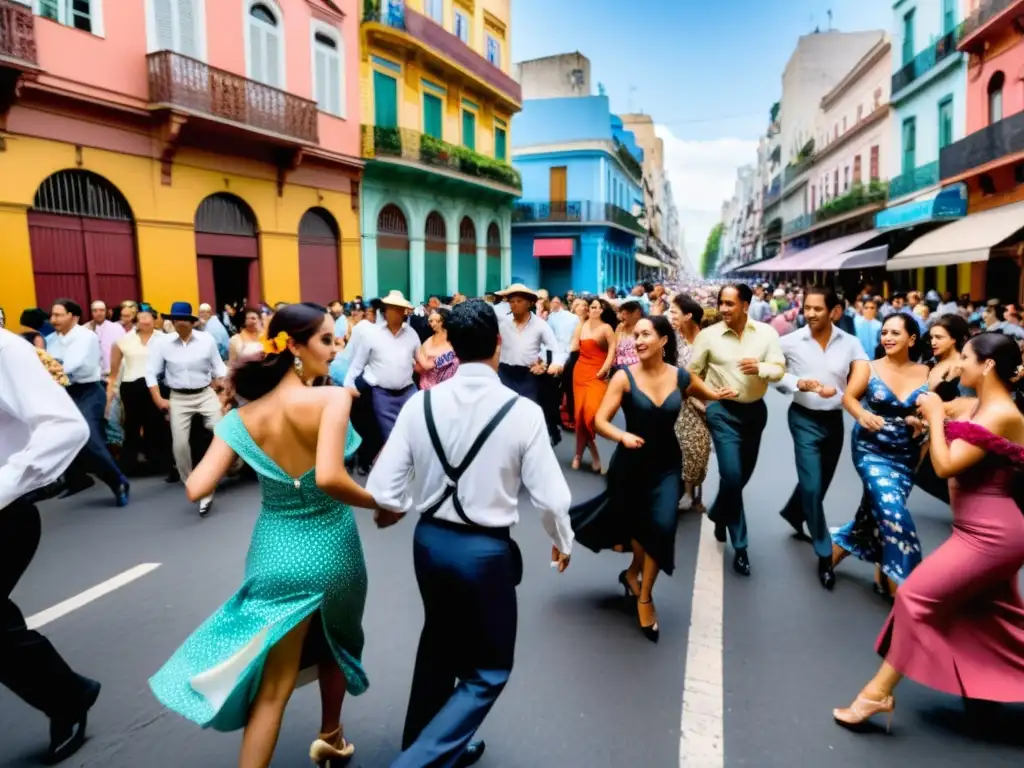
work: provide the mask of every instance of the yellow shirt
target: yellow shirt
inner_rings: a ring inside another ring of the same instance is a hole
[[[785,370],[785,358],[782,352],[778,334],[770,325],[749,320],[740,338],[723,320],[699,332],[693,346],[693,352],[689,370],[704,379],[712,389],[729,388],[736,390],[739,395],[737,402],[751,403],[764,398],[769,382],[777,382],[783,377]],[[757,376],[743,374],[739,368],[739,361],[746,358],[753,358],[759,361]]]

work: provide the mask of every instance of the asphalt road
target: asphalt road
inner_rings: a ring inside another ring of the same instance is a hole
[[[888,606],[871,592],[871,568],[856,562],[844,563],[834,594],[820,589],[810,546],[792,540],[777,514],[796,482],[783,398],[773,393],[759,465],[745,496],[751,523],[752,579],[742,579],[730,572],[731,555],[705,540],[703,558],[722,588],[693,594],[702,520],[690,512],[679,521],[676,576],[660,580],[655,592],[662,632],[658,646],[644,640],[615,580],[626,558],[579,551],[562,577],[548,569],[550,545],[527,501],[516,533],[525,557],[516,666],[509,685],[479,734],[489,743],[482,765],[515,768],[642,766],[708,768],[896,765],[963,766],[968,760],[987,766],[1020,766],[1024,760],[1023,709],[1008,708],[1003,714],[1019,724],[995,740],[979,741],[966,733],[959,701],[907,682],[900,689],[893,733],[852,734],[831,723],[831,707],[846,705],[879,664],[872,647]],[[212,516],[200,521],[180,487],[149,480],[134,485],[131,506],[117,510],[100,489],[44,506],[42,548],[14,597],[27,615],[37,614],[141,564],[160,564],[156,569],[46,624],[42,630],[77,670],[103,681],[104,689],[90,719],[90,740],[69,766],[231,766],[235,761],[240,735],[205,732],[159,707],[145,683],[193,628],[236,589],[259,501],[256,484],[235,484],[220,492]],[[412,521],[378,532],[366,512],[358,512],[370,574],[364,663],[372,683],[365,696],[346,700],[346,733],[358,747],[354,767],[385,768],[397,753],[422,614],[411,564]],[[37,766],[48,736],[46,720],[0,689],[0,766]],[[274,766],[302,766],[319,723],[319,698],[314,685],[297,691],[287,712]],[[704,750],[681,748],[681,725],[700,723],[703,714],[683,713],[684,683],[705,674],[719,677],[721,720],[709,719]],[[847,451],[826,502],[831,523],[840,524],[852,516],[861,490]],[[910,503],[927,552],[948,536],[950,511],[917,490]],[[691,617],[695,627],[721,612],[720,626],[701,628],[701,640],[722,666],[686,670]],[[581,500],[598,492],[600,477],[569,471],[572,435],[558,449],[574,493]],[[704,498],[713,500],[718,481],[713,465]],[[704,601],[699,612],[690,612],[693,600]]]

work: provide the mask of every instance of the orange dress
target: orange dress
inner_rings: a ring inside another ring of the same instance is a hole
[[[597,411],[609,384],[605,380],[597,377],[607,358],[607,350],[596,339],[581,339],[579,346],[579,357],[573,372],[573,388],[575,404],[575,418],[577,430],[589,441],[595,439],[595,419]]]

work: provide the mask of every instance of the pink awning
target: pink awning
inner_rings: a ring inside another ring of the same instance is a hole
[[[825,269],[824,265],[839,256],[857,248],[880,234],[878,230],[869,231],[837,238],[823,242],[794,254],[786,254],[764,264],[761,269],[767,272],[785,272],[808,271]]]
[[[575,242],[573,238],[539,238],[534,240],[533,255],[537,258],[570,257],[574,256],[575,246]]]
[[[885,266],[888,257],[889,247],[886,243],[878,246],[835,254],[828,258],[814,264],[812,269],[823,271],[835,271],[851,269],[864,269]]]

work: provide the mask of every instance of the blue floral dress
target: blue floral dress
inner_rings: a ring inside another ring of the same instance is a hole
[[[900,585],[921,561],[922,553],[914,522],[905,503],[913,487],[914,472],[920,458],[919,441],[913,438],[912,429],[904,420],[916,412],[916,399],[929,388],[926,382],[901,401],[877,374],[872,363],[869,383],[862,404],[870,412],[883,418],[885,422],[881,430],[873,432],[856,425],[853,430],[851,451],[856,470],[863,481],[870,510],[863,505],[854,520],[840,528],[832,529],[832,542],[862,560],[880,565],[884,574]]]

